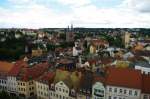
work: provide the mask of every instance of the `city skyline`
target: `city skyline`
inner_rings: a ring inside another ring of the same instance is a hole
[[[93,27],[100,28],[149,28],[150,26],[150,1],[148,0],[142,0],[144,1],[138,0],[43,0],[11,0],[1,0],[0,3],[0,28],[13,28],[11,27],[18,28],[52,28],[56,27],[61,28],[67,27],[67,25],[72,23],[76,27],[85,27],[89,28]]]

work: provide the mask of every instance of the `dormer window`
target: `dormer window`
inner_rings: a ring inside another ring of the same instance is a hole
[[[68,90],[66,90],[66,93],[68,93]]]
[[[60,84],[61,85],[63,85],[62,81]]]
[[[51,88],[54,89],[54,84],[51,84]]]
[[[74,89],[72,89],[71,92],[72,95],[75,95],[76,94]]]

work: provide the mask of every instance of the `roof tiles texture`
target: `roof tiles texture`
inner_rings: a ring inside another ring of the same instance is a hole
[[[13,63],[6,62],[4,61],[0,61],[0,72],[3,72],[8,73],[11,69],[12,67],[13,69]]]
[[[150,75],[142,75],[142,82],[143,80],[142,85],[142,92],[145,93],[150,94]]]
[[[136,70],[124,68],[108,68],[106,82],[107,85],[117,86],[121,86],[129,88],[141,89],[142,87],[142,77],[141,72]]]

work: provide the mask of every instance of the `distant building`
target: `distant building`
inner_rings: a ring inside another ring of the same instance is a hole
[[[91,44],[89,49],[91,54],[94,54],[103,49],[109,47],[109,43],[105,40],[101,39],[92,39],[91,42]]]
[[[71,42],[74,41],[74,32],[73,25],[71,23],[71,28],[69,28],[69,25],[66,32],[66,40],[67,42]]]
[[[38,49],[34,50],[33,48],[32,53],[32,57],[39,56],[41,56],[43,54],[43,50],[42,49]]]
[[[93,45],[91,45],[90,48],[90,52],[91,54],[95,54],[96,52],[96,47]]]
[[[73,56],[77,56],[81,54],[82,53],[82,49],[79,43],[81,42],[77,42],[76,40],[75,45],[73,48]]]
[[[129,47],[130,39],[131,34],[127,32],[126,32],[123,37],[123,41],[125,48],[128,48]]]

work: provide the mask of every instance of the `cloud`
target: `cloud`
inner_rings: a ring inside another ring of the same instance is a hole
[[[36,2],[41,0],[34,0],[31,2],[29,0],[9,0],[9,2],[13,4],[12,9],[8,8],[4,8],[0,7],[0,26],[3,27],[22,27],[33,28],[54,27],[65,27],[69,24],[72,23],[77,27],[115,27],[113,28],[120,27],[146,27],[150,27],[150,14],[147,9],[146,5],[148,5],[148,1],[144,0],[143,0],[142,2],[140,0],[124,0],[121,4],[114,7],[103,8],[99,7],[94,4],[89,0],[56,0],[51,0],[51,2],[49,2],[51,5],[48,6],[46,4],[42,3],[38,3]],[[68,11],[65,11],[65,9],[60,8],[56,5],[56,6],[61,12],[62,13],[58,13],[54,7],[50,6],[52,5],[54,1],[55,1],[55,5],[56,4],[63,5],[65,7],[72,8]],[[148,13],[143,13],[144,11]],[[146,2],[142,3],[143,1],[144,1]]]
[[[21,4],[30,3],[34,1],[35,0],[8,0],[8,2],[15,4]]]
[[[31,6],[26,6],[26,9],[24,9],[17,11],[12,11],[9,9],[5,10],[7,9],[2,9],[1,7],[0,12],[1,12],[0,15],[0,23],[7,24],[9,25],[7,26],[18,27],[24,27],[31,28],[48,27],[55,27],[59,26],[57,27],[65,26],[65,24],[69,24],[69,21],[68,23],[67,19],[70,20],[70,16],[68,15],[61,14],[59,15],[54,12],[53,11],[52,9],[48,8],[44,7],[46,6],[38,5],[33,5]]]
[[[127,28],[128,27],[150,27],[150,20],[149,16],[150,14],[146,13],[142,14],[144,13],[137,12],[133,10],[126,9],[122,7],[108,8],[100,8],[93,5],[87,5],[87,6],[76,8],[73,9],[73,13],[75,18],[75,21],[73,22],[84,25],[88,24],[88,26],[93,27],[123,27]]]
[[[124,0],[122,4],[121,5],[122,7],[127,8],[131,10],[142,12],[150,12],[150,0]]]
[[[64,5],[74,7],[78,7],[90,4],[92,2],[89,0],[55,0],[58,2]]]

